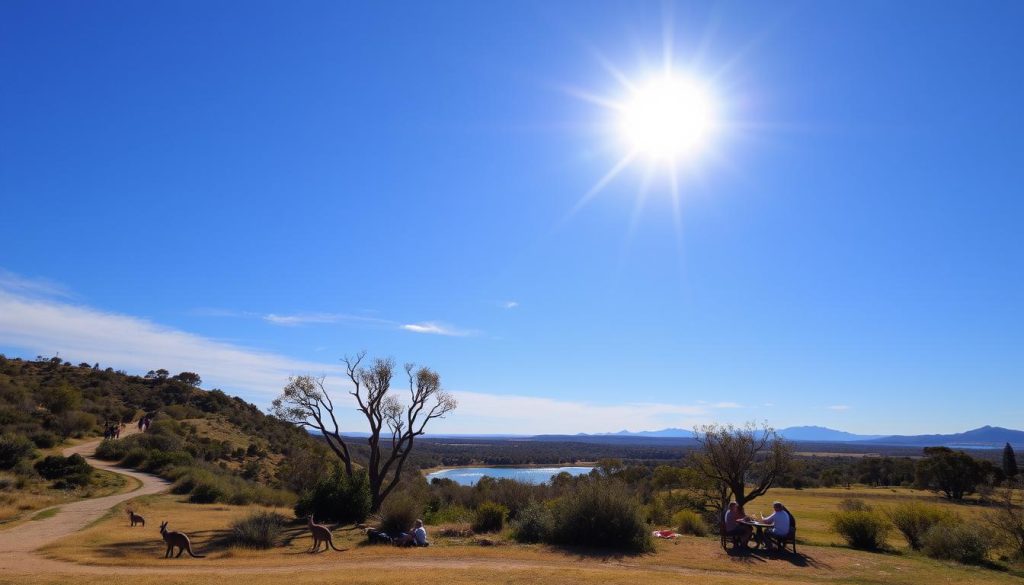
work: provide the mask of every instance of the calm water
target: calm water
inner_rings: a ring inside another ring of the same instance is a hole
[[[557,474],[564,472],[574,475],[586,475],[594,468],[589,466],[568,466],[566,467],[534,467],[528,468],[506,467],[469,467],[440,470],[427,475],[428,481],[434,478],[445,478],[450,479],[462,485],[474,485],[481,477],[488,476],[494,478],[508,478],[527,483],[536,484],[548,481]]]

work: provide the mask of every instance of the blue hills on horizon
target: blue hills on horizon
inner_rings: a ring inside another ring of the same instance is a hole
[[[941,445],[968,448],[990,448],[1001,447],[1007,443],[1014,445],[1024,445],[1024,431],[986,425],[982,427],[959,433],[945,434],[910,435],[863,435],[812,425],[788,427],[777,431],[779,435],[791,441],[803,442],[862,443],[881,445],[920,446],[936,446]],[[575,436],[602,437],[694,438],[693,431],[677,428],[667,428],[662,430],[633,432],[625,430],[614,433],[602,433],[590,435],[581,433]]]

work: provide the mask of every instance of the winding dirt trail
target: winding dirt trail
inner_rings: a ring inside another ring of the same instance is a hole
[[[55,506],[58,510],[54,516],[39,520],[31,520],[0,532],[0,573],[16,572],[37,572],[44,569],[44,565],[57,564],[62,570],[79,569],[78,565],[45,559],[41,556],[33,553],[37,549],[84,528],[107,513],[113,506],[130,499],[145,495],[155,494],[168,489],[171,483],[155,476],[118,467],[109,462],[99,460],[94,457],[95,450],[101,441],[96,440],[83,443],[64,450],[64,455],[80,454],[94,467],[130,477],[140,482],[140,486],[132,491]],[[127,436],[138,430],[129,426]]]

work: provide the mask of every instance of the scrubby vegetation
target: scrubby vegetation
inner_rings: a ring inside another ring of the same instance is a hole
[[[704,536],[708,534],[709,530],[702,516],[691,510],[680,510],[673,515],[672,524],[677,532],[681,534],[687,534],[697,536]]]
[[[987,561],[994,542],[990,534],[983,528],[975,523],[959,522],[944,522],[936,524],[927,531],[923,538],[923,550],[928,556],[939,559],[952,560],[967,564],[979,564]]]
[[[350,477],[341,468],[340,464],[335,464],[331,471],[314,484],[312,488],[303,493],[295,507],[295,512],[298,517],[306,517],[313,514],[318,521],[344,523],[361,522],[369,515],[371,500],[368,480],[365,473],[357,473]]]
[[[608,480],[593,480],[582,483],[577,490],[558,499],[553,506],[554,526],[548,540],[556,545],[585,546],[635,552],[643,552],[653,549],[652,537],[642,516],[639,501],[620,483]]]
[[[934,525],[944,522],[950,522],[956,519],[955,515],[948,511],[937,507],[917,502],[906,502],[890,508],[886,513],[888,517],[897,530],[903,535],[910,547],[914,550],[921,549],[924,536]]]
[[[259,511],[232,523],[229,540],[230,544],[247,548],[268,549],[277,545],[284,527],[289,520],[280,514],[271,512]]]
[[[884,515],[859,500],[845,500],[841,505],[841,509],[832,515],[831,524],[834,530],[853,548],[870,551],[884,549],[890,528],[890,524]]]
[[[49,456],[35,463],[34,467],[41,477],[55,482],[54,487],[61,489],[86,486],[90,483],[93,469],[81,455],[74,454],[69,457],[58,455]]]
[[[492,502],[485,502],[476,509],[472,526],[473,531],[477,533],[498,532],[504,529],[505,522],[509,512],[508,508],[503,505]]]

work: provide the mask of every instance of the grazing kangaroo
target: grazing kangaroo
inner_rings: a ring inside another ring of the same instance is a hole
[[[127,513],[130,519],[131,525],[133,527],[140,523],[144,528],[145,524],[145,520],[143,516],[136,514],[131,509],[127,509]]]
[[[183,552],[187,551],[190,556],[194,558],[203,558],[205,555],[197,555],[193,553],[188,536],[181,532],[166,530],[167,522],[163,521],[160,527],[160,532],[164,541],[167,543],[165,558],[171,558],[175,546],[179,549],[177,555],[173,558],[179,558]]]
[[[308,524],[313,540],[313,545],[309,552],[312,553],[320,552],[321,543],[325,543],[324,550],[325,552],[328,546],[338,552],[342,552],[342,549],[337,549],[333,544],[332,534],[329,528],[323,525],[319,525],[314,522],[313,513],[308,517]]]

